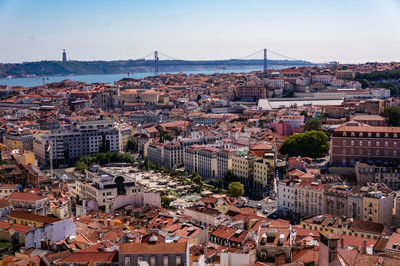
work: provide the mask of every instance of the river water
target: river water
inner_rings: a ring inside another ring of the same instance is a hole
[[[120,74],[103,74],[81,75],[74,75],[52,76],[41,77],[25,78],[12,78],[8,79],[6,78],[0,79],[0,85],[16,86],[29,87],[39,86],[43,84],[43,77],[45,82],[46,83],[59,82],[66,79],[70,79],[87,83],[110,83],[129,77],[125,72]],[[246,66],[239,69],[229,69],[225,70],[225,73],[244,73],[254,71],[262,71],[262,66],[258,65],[252,66]],[[222,73],[222,70],[214,69],[209,70],[189,71],[182,71],[182,73],[189,74],[205,74]],[[142,78],[154,75],[154,73],[147,72],[149,73],[130,73],[130,78]],[[285,68],[291,66],[285,66],[283,65],[278,68]],[[174,73],[179,73],[177,72],[171,72]]]

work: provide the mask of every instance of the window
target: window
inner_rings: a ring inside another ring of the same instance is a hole
[[[131,266],[130,261],[130,257],[125,257],[124,261],[124,265],[127,266]]]
[[[163,264],[164,266],[168,266],[169,264],[169,257],[168,256],[164,256],[163,259]]]
[[[156,264],[156,257],[155,256],[151,256],[150,259],[150,266],[155,266]]]
[[[176,265],[181,265],[182,264],[181,257],[182,256],[178,255],[176,257]]]

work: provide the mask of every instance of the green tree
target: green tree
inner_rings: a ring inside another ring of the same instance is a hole
[[[315,158],[321,156],[325,154],[329,151],[329,139],[327,135],[321,131],[313,130],[306,132],[293,135],[285,139],[281,146],[279,150],[280,153],[291,156],[306,156]]]
[[[174,126],[173,129],[174,135],[177,140],[178,136],[182,133],[182,131],[178,126]]]
[[[385,109],[386,117],[388,126],[396,127],[400,126],[400,108],[394,107],[389,107]]]
[[[221,191],[224,187],[224,182],[220,179],[216,180],[216,181],[214,185],[214,188],[219,191]]]
[[[86,163],[82,161],[78,161],[75,167],[75,170],[78,171],[86,170],[88,167]]]
[[[161,203],[163,208],[168,209],[170,208],[170,204],[172,201],[172,199],[166,196],[162,196],[161,199]]]
[[[306,131],[317,130],[321,130],[322,126],[322,122],[318,119],[311,119],[307,121],[304,125],[304,130]]]
[[[192,181],[196,184],[201,185],[202,185],[202,179],[200,175],[198,173],[194,172],[193,172],[191,176]]]
[[[171,141],[175,138],[174,137],[168,134],[165,134],[164,137],[165,140]]]
[[[232,170],[227,170],[224,175],[224,181],[228,184],[234,181],[236,181],[237,178],[236,177],[233,173]]]
[[[127,150],[130,151],[137,151],[138,149],[138,142],[137,138],[132,137],[128,139],[127,146]]]
[[[164,129],[161,125],[158,125],[156,129],[158,130],[160,138],[159,142],[162,143],[164,142],[164,136],[166,133]]]
[[[243,195],[245,191],[244,189],[244,185],[242,183],[238,182],[233,182],[231,183],[230,183],[228,188],[229,190],[229,195],[233,197],[238,197]]]

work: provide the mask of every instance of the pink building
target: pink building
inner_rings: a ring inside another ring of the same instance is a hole
[[[271,129],[275,129],[275,131],[278,135],[283,136],[289,136],[293,134],[293,131],[291,125],[282,121],[281,121],[277,123],[272,122],[270,123],[270,127]]]

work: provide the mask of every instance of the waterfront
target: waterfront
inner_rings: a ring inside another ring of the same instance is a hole
[[[22,78],[12,78],[8,79],[6,78],[0,79],[0,85],[14,86],[31,87],[39,86],[43,84],[43,77],[45,82],[46,83],[59,82],[63,80],[69,79],[73,80],[80,81],[90,84],[91,83],[111,83],[128,77],[128,73],[120,73],[118,74],[101,74],[79,75],[71,75],[49,76],[42,77]],[[223,71],[222,69],[208,69],[204,70],[182,71],[180,72],[187,74],[206,74],[223,73],[221,72],[230,73],[244,73],[254,71],[261,71],[263,66],[257,65],[251,65],[249,66],[243,66],[237,69],[227,69]],[[154,73],[150,72],[144,73],[130,73],[130,77],[139,79],[154,75]],[[282,65],[277,68],[284,68],[291,67],[290,65]],[[174,73],[180,73],[178,72],[171,72]]]

